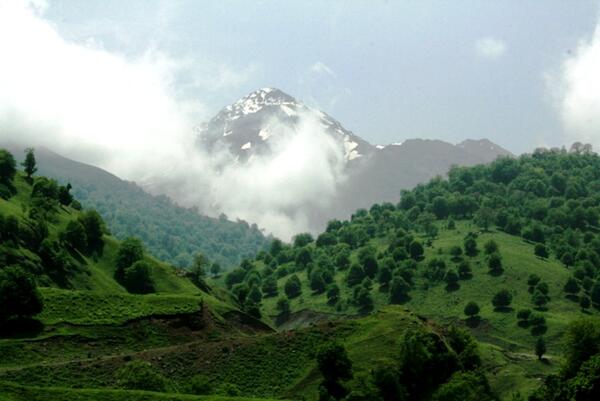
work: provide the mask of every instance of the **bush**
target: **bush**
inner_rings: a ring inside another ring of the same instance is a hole
[[[544,259],[548,257],[549,255],[546,246],[543,244],[537,243],[535,246],[534,250],[534,254],[539,257]]]
[[[117,371],[116,376],[119,387],[130,390],[141,390],[162,392],[166,390],[166,380],[150,363],[139,361],[133,361],[128,363],[123,367]]]
[[[211,394],[212,390],[212,386],[207,376],[201,375],[196,375],[190,379],[189,385],[191,394],[198,395],[206,395]]]

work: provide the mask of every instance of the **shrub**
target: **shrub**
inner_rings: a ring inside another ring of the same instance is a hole
[[[131,390],[136,390],[157,391],[161,392],[166,390],[166,380],[150,363],[139,361],[133,361],[128,363],[116,372],[118,387]]]

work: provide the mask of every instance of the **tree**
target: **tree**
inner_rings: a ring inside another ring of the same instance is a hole
[[[260,304],[262,300],[262,294],[260,290],[257,286],[253,285],[252,285],[246,297],[246,302],[249,301],[254,304],[259,305],[261,305]]]
[[[468,256],[472,257],[477,255],[478,253],[477,245],[476,241],[473,237],[469,236],[464,240],[463,246],[464,244],[465,254]]]
[[[585,311],[590,308],[591,304],[590,298],[588,296],[584,295],[580,298],[580,307]]]
[[[103,245],[104,223],[102,219],[98,213],[94,210],[91,210],[83,212],[78,219],[85,229],[88,243],[88,252],[101,252]]]
[[[143,259],[144,257],[144,248],[139,238],[129,237],[122,242],[117,253],[116,260],[116,267],[115,276],[118,281],[122,281],[124,277],[124,272],[126,268]]]
[[[339,299],[340,291],[339,287],[334,283],[331,283],[327,288],[326,297],[327,295],[328,303],[331,305],[336,304]]]
[[[285,317],[289,316],[290,312],[290,305],[288,299],[282,297],[278,299],[276,306],[277,311],[279,312],[279,316],[281,317]]]
[[[296,297],[300,295],[302,291],[301,287],[301,283],[297,275],[294,274],[288,278],[284,285],[284,290],[287,296],[291,299]]]
[[[25,318],[33,316],[41,312],[43,308],[43,304],[42,299],[35,282],[32,276],[19,267],[14,266],[10,267],[0,268],[0,324],[12,318]]]
[[[0,149],[0,183],[7,187],[12,188],[12,181],[16,173],[16,162],[12,154],[4,149]]]
[[[32,175],[36,173],[37,172],[36,159],[34,153],[34,149],[32,148],[28,148],[24,150],[26,155],[24,161],[23,160],[22,165],[26,174],[27,179],[30,181],[32,180]]]
[[[474,217],[475,223],[485,232],[489,231],[489,226],[494,223],[495,217],[495,213],[491,208],[487,207],[481,207],[476,213]]]
[[[297,248],[305,247],[307,245],[313,242],[314,242],[314,240],[313,236],[309,233],[303,233],[296,235],[294,238],[294,247]]]
[[[278,290],[277,281],[275,277],[271,275],[271,276],[266,277],[263,281],[262,287],[262,291],[265,295],[267,297],[273,297],[277,295],[278,294]]]
[[[506,309],[509,307],[512,302],[512,296],[508,290],[504,289],[497,292],[492,299],[492,304],[495,308],[497,310],[501,310]]]
[[[545,245],[540,243],[537,243],[535,246],[534,250],[534,254],[539,257],[544,259],[548,257],[549,255],[547,249]]]
[[[464,309],[464,314],[470,318],[471,319],[475,318],[479,313],[480,311],[478,304],[473,301],[469,301],[471,302],[468,302]]]
[[[546,344],[544,339],[541,335],[536,339],[535,348],[535,353],[537,357],[541,360],[546,352]]]
[[[356,264],[352,264],[348,272],[347,277],[347,282],[348,286],[352,287],[361,283],[365,276],[365,275],[364,271],[362,267]]]
[[[456,245],[450,248],[450,255],[452,256],[452,260],[456,262],[460,260],[463,253],[462,249],[460,246]]]
[[[201,252],[199,252],[194,255],[194,259],[191,266],[190,271],[193,275],[199,278],[203,278],[207,275],[207,271],[210,267],[210,261],[206,255]]]
[[[62,232],[60,237],[63,242],[73,249],[84,253],[87,249],[87,235],[83,226],[78,220],[71,220],[67,225],[64,231]]]
[[[390,298],[390,303],[397,304],[403,303],[408,300],[408,293],[410,290],[410,286],[401,276],[397,276],[392,279],[390,286],[389,294]]]
[[[69,182],[66,186],[59,186],[58,189],[58,200],[60,204],[64,206],[70,206],[74,199],[70,192],[70,190],[73,188]]]
[[[138,260],[130,266],[124,269],[123,282],[124,286],[129,292],[139,294],[145,294],[154,292],[154,284],[150,274],[151,268],[147,262],[142,260]]]
[[[130,390],[141,390],[162,392],[166,390],[166,379],[159,373],[155,369],[150,363],[139,361],[132,361],[123,366],[116,374],[119,387]]]
[[[563,288],[566,293],[570,295],[576,295],[580,290],[580,286],[576,279],[573,277],[569,277]]]
[[[296,265],[302,268],[306,267],[311,261],[312,263],[312,255],[310,251],[307,247],[304,247],[299,250],[295,259],[295,261]]]
[[[499,253],[492,253],[488,258],[488,266],[490,274],[497,275],[503,273],[502,259]]]
[[[310,287],[315,293],[319,294],[323,292],[325,290],[326,284],[323,278],[323,272],[319,269],[313,269],[309,276],[309,281]]]
[[[591,293],[591,300],[594,305],[600,305],[600,281],[598,282],[597,282],[592,286]]]
[[[528,322],[529,319],[532,314],[531,310],[529,309],[522,309],[517,312],[517,319],[522,322],[524,323]]]
[[[217,276],[220,274],[221,270],[221,265],[217,262],[213,262],[210,269],[211,274],[216,277]]]
[[[444,278],[448,288],[450,289],[457,288],[458,286],[459,277],[457,272],[453,269],[451,269],[446,272],[445,278]]]
[[[472,271],[470,265],[470,263],[466,260],[464,260],[459,263],[458,268],[458,273],[461,280],[469,279],[472,275]]]
[[[388,286],[392,278],[392,272],[390,268],[386,265],[384,265],[379,269],[378,278],[377,276],[378,281],[381,286],[386,287]]]
[[[347,394],[347,390],[341,382],[353,378],[352,367],[352,363],[347,354],[346,350],[342,345],[335,343],[330,343],[319,348],[316,354],[317,365],[320,372],[323,377],[323,381],[321,385],[329,396],[336,400],[343,398]]]
[[[538,289],[536,289],[533,294],[532,297],[532,301],[535,306],[539,309],[543,309],[549,300],[547,295],[546,295],[541,291]]]
[[[373,307],[373,300],[369,289],[366,286],[362,285],[355,288],[353,296],[354,302],[358,307],[364,311],[370,311]]]
[[[538,276],[534,274],[530,274],[528,278],[527,283],[529,287],[529,292],[532,293],[537,285],[541,280],[542,279]]]
[[[498,252],[499,250],[499,248],[497,244],[494,240],[490,239],[484,245],[484,251],[486,255],[491,255]]]
[[[424,249],[422,245],[419,241],[412,241],[409,247],[409,252],[412,259],[418,261],[422,259],[424,253]]]

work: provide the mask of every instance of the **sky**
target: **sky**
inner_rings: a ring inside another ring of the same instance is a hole
[[[532,151],[537,147],[569,146],[575,141],[590,143],[600,150],[600,1],[345,1],[320,1],[62,0],[0,0],[0,141],[36,147],[45,146],[69,158],[106,169],[124,179],[137,182],[153,193],[168,195],[183,206],[196,206],[203,214],[245,219],[284,239],[311,229],[308,222],[315,206],[328,208],[334,203],[337,188],[347,180],[342,144],[323,134],[320,122],[309,115],[301,115],[297,127],[280,127],[292,133],[269,142],[273,152],[244,164],[232,162],[228,151],[208,151],[198,146],[196,127],[245,94],[263,87],[276,87],[336,118],[348,129],[373,144],[390,144],[417,137],[445,140],[454,143],[467,139],[488,138],[516,154]]]
[[[455,143],[467,138],[488,138],[516,153],[527,152],[540,145],[553,146],[565,144],[565,130],[550,81],[559,73],[565,60],[576,51],[579,43],[592,35],[598,20],[598,1],[384,1],[254,1],[118,0],[98,1],[59,0],[50,1],[44,15],[65,39],[78,43],[90,43],[129,57],[138,57],[153,48],[187,64],[186,69],[178,74],[179,88],[183,95],[198,99],[203,105],[198,120],[209,118],[222,107],[251,91],[266,86],[277,87],[311,105],[318,107],[341,121],[344,126],[374,144],[387,144],[414,137],[443,139]]]

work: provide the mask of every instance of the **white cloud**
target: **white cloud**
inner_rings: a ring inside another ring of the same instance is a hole
[[[324,63],[320,61],[316,61],[309,69],[309,71],[313,73],[329,75],[335,77],[336,73],[328,66]]]
[[[198,206],[201,211],[215,216],[222,212],[230,217],[247,220],[285,238],[309,228],[311,205],[326,206],[333,198],[336,185],[342,181],[343,149],[327,135],[323,135],[321,126],[310,116],[301,116],[299,126],[289,127],[273,121],[269,129],[281,131],[278,135],[269,139],[274,151],[274,157],[258,157],[247,165],[231,163],[231,155],[224,151],[206,154],[197,148],[193,125],[208,118],[203,102],[182,96],[182,80],[205,90],[234,87],[242,83],[258,67],[250,66],[238,73],[227,65],[206,61],[200,66],[188,60],[174,59],[159,51],[149,49],[142,57],[128,58],[97,46],[92,39],[83,45],[66,41],[43,16],[43,4],[37,0],[35,6],[25,0],[0,0],[0,141],[17,142],[27,146],[46,146],[66,156],[102,167],[124,178],[146,184],[154,193],[165,193],[186,206]]]
[[[547,81],[550,85],[550,89],[558,96],[558,105],[560,114],[568,140],[590,142],[600,147],[600,22],[591,37],[581,40],[576,51],[564,61],[559,76],[549,76]]]
[[[506,53],[507,49],[507,45],[503,40],[491,37],[486,37],[480,39],[475,42],[475,50],[478,56],[488,59],[492,60],[496,60],[502,57]]]

